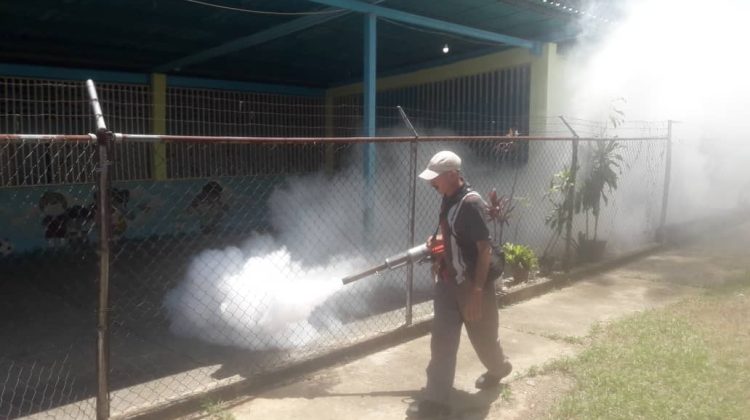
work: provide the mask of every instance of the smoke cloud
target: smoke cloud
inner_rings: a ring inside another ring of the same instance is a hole
[[[165,302],[174,334],[203,339],[217,344],[256,349],[304,346],[341,327],[342,319],[366,315],[379,300],[401,301],[404,293],[403,275],[384,276],[372,282],[367,280],[342,288],[340,279],[408,246],[408,145],[378,146],[378,175],[372,189],[374,208],[372,230],[367,232],[362,219],[366,189],[358,162],[335,176],[319,174],[289,179],[285,187],[277,189],[269,199],[275,236],[255,235],[242,246],[219,250],[206,250],[195,257],[183,282],[168,294]],[[718,0],[709,3],[672,0],[620,2],[622,20],[612,24],[607,33],[585,38],[565,54],[564,103],[560,113],[583,119],[605,121],[614,99],[629,121],[675,120],[672,183],[668,222],[678,222],[750,204],[750,78],[745,74],[748,62],[743,45],[750,36],[750,27],[743,22],[750,13],[750,3],[739,0]],[[465,157],[468,177],[483,195],[494,187],[506,195],[518,175],[518,195],[526,197],[530,207],[520,209],[505,239],[535,244],[538,250],[549,234],[543,225],[542,195],[551,177],[566,162],[567,150],[552,150],[548,144],[533,145],[529,164],[517,170],[471,163],[471,150],[450,144],[433,144],[421,148],[417,166],[421,168],[433,153],[446,147]],[[610,242],[625,249],[648,241],[657,222],[663,173],[653,171],[663,159],[663,150],[651,145],[628,145],[632,163],[625,169],[620,187],[606,211],[617,209],[611,217]],[[438,198],[432,190],[418,182],[416,242],[422,241],[435,227]],[[429,283],[417,283],[418,288],[429,289]]]
[[[376,158],[378,172],[371,188],[366,185],[361,172],[360,150],[352,150],[350,167],[333,176],[321,173],[290,177],[283,186],[275,189],[268,202],[274,235],[255,234],[241,246],[200,252],[191,262],[186,278],[166,296],[165,302],[173,333],[214,343],[258,350],[304,346],[345,327],[345,322],[403,306],[405,289],[403,268],[342,287],[341,278],[382,262],[387,257],[407,249],[409,236],[409,144],[384,144],[377,147]],[[442,143],[426,145],[420,148],[417,164],[421,169],[437,150],[451,149],[464,156],[469,179],[481,185],[491,185],[491,178],[503,179],[498,190],[510,189],[511,177],[501,177],[485,164],[472,162],[473,151],[464,145]],[[417,217],[415,221],[415,242],[419,243],[432,233],[436,226],[439,197],[425,182],[416,182]],[[424,296],[432,291],[428,266],[416,266],[414,290]],[[366,194],[372,195],[372,221],[369,230],[363,222]],[[483,195],[489,188],[479,188]]]
[[[410,181],[408,175],[408,145],[390,145],[377,148],[378,168],[389,168],[385,174],[379,173],[372,187],[366,186],[357,157],[362,155],[355,150],[351,167],[333,176],[320,173],[288,178],[284,186],[275,189],[268,201],[274,236],[256,234],[240,247],[202,251],[190,264],[187,276],[165,299],[173,333],[222,345],[229,345],[257,350],[303,346],[319,339],[321,332],[336,330],[344,320],[366,316],[386,300],[403,303],[404,289],[403,276],[385,274],[381,278],[359,282],[343,288],[340,279],[382,261],[385,257],[405,249],[408,244],[408,194]],[[366,194],[372,195],[372,228],[368,231],[362,220]]]
[[[746,74],[749,58],[744,52],[746,40],[750,38],[750,29],[745,21],[750,14],[750,3],[740,0],[719,0],[712,2],[688,2],[676,0],[618,2],[622,19],[612,24],[608,31],[595,40],[587,35],[567,56],[568,68],[565,72],[570,102],[566,108],[566,114],[605,121],[613,99],[622,98],[620,106],[628,120],[675,120],[673,132],[673,167],[668,222],[681,222],[747,204],[750,191],[750,144],[747,139],[750,128],[750,80]],[[652,177],[659,174],[640,174]]]

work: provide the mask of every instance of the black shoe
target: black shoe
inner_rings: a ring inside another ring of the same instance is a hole
[[[410,404],[406,412],[407,417],[414,418],[432,418],[450,415],[450,407],[444,404],[428,400],[422,400],[420,401],[416,401]]]
[[[489,389],[498,386],[500,380],[509,375],[512,371],[512,364],[506,360],[503,364],[503,370],[498,376],[488,373],[490,372],[485,373],[478,378],[475,383],[475,388],[482,390]]]

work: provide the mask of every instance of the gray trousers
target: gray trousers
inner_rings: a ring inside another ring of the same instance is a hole
[[[430,400],[447,404],[454,383],[457,355],[460,341],[462,325],[466,325],[468,336],[479,359],[490,374],[500,374],[503,370],[503,364],[506,359],[498,339],[498,311],[493,282],[489,282],[485,285],[482,302],[482,315],[479,321],[465,323],[462,316],[459,302],[461,298],[459,288],[453,281],[439,281],[435,284],[434,307],[434,316],[431,339],[431,359],[427,368],[427,382],[424,398]]]

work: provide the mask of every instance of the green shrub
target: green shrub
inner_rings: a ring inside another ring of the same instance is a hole
[[[519,244],[505,243],[503,246],[503,251],[505,255],[506,263],[511,266],[519,266],[525,269],[532,270],[536,269],[538,266],[538,260],[533,250],[527,246]]]

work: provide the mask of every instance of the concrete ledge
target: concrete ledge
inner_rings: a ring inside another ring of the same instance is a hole
[[[210,391],[186,397],[167,404],[147,409],[140,412],[128,413],[123,416],[113,416],[112,419],[126,419],[150,420],[173,419],[186,416],[201,410],[203,401],[229,401],[241,398],[277,386],[306,374],[328,367],[346,363],[351,360],[364,356],[425,335],[430,332],[431,320],[417,323],[409,327],[405,326],[381,335],[363,340],[354,344],[308,360],[293,364],[279,370],[261,374],[230,385],[219,387]]]
[[[750,220],[750,208],[739,208],[732,210],[728,210],[709,216],[684,222],[670,224],[666,226],[663,232],[656,233],[664,243],[671,245],[679,245],[689,241],[693,241],[713,232],[720,231],[731,227],[740,225]]]
[[[511,305],[569,285],[577,280],[619,267],[646,256],[669,248],[678,246],[698,240],[711,232],[717,232],[731,227],[740,225],[750,220],[750,209],[738,209],[725,212],[721,214],[702,218],[697,220],[676,224],[667,225],[660,236],[664,243],[652,243],[633,251],[596,263],[579,266],[567,273],[555,273],[548,278],[544,278],[533,283],[518,286],[507,293],[498,295],[498,305],[503,306]]]
[[[521,302],[544,294],[552,290],[557,289],[571,285],[576,281],[626,264],[663,249],[662,244],[650,244],[641,248],[598,263],[589,264],[578,267],[567,273],[555,273],[547,278],[538,279],[532,283],[520,285],[512,289],[508,292],[499,294],[497,298],[499,306],[506,306]]]

